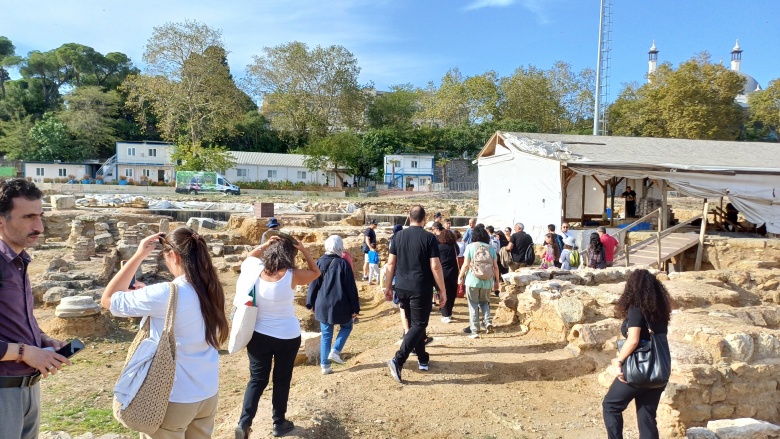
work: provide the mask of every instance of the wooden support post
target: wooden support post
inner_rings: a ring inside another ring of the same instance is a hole
[[[628,244],[624,244],[624,248],[625,264],[626,267],[629,267],[629,248]]]
[[[678,272],[683,272],[684,270],[685,251],[683,251],[678,255],[679,261],[679,265]]]
[[[657,242],[657,266],[658,270],[662,270],[661,259],[661,250],[662,252],[661,243],[662,220],[662,212],[658,217],[658,221]]]
[[[702,221],[701,226],[699,238],[699,242],[697,252],[694,270],[698,272],[701,268],[701,264],[703,256],[704,237],[705,237],[708,213],[708,202],[706,198],[704,201]]]
[[[581,225],[584,225],[585,221],[585,209],[586,201],[585,203],[586,189],[586,175],[583,174],[581,177],[582,177],[582,204]]]
[[[668,209],[667,188],[666,181],[661,179],[660,191],[661,189],[662,203],[662,210],[661,215],[662,221],[661,223],[664,229],[669,227]]]

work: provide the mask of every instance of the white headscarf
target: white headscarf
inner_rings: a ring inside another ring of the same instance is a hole
[[[331,254],[341,256],[343,252],[343,242],[342,238],[338,235],[330,235],[326,240],[324,244],[326,254]]]

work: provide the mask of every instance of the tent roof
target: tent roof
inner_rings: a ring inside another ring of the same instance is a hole
[[[508,146],[515,140],[526,138],[551,142],[560,142],[569,153],[567,157],[552,157],[572,166],[592,166],[602,168],[659,168],[664,170],[717,171],[730,173],[735,172],[780,174],[780,144],[760,142],[716,141],[635,137],[596,136],[505,132],[497,132],[480,152],[480,156],[488,156],[493,154],[496,142]]]

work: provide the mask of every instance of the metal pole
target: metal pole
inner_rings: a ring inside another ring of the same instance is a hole
[[[601,72],[602,58],[603,32],[605,5],[605,0],[600,0],[600,7],[599,33],[598,42],[598,52],[596,74],[595,94],[593,135],[595,136],[599,135],[600,113],[600,90],[602,78],[601,79],[602,71]]]
[[[703,256],[704,237],[705,237],[707,221],[708,221],[708,202],[706,198],[704,201],[702,220],[700,231],[699,241],[695,263],[694,271],[699,271],[701,267],[701,264]]]

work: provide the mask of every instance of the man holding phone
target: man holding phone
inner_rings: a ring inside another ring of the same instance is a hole
[[[3,311],[0,315],[0,439],[33,439],[38,437],[40,418],[40,389],[39,380],[57,372],[64,364],[71,365],[67,358],[46,348],[57,350],[63,347],[66,343],[50,338],[42,333],[33,314],[33,299],[27,268],[31,258],[24,249],[35,245],[43,231],[42,193],[34,184],[24,179],[15,178],[0,182],[0,307]]]

